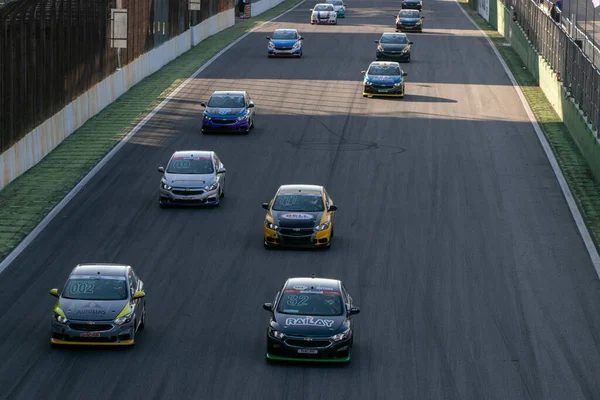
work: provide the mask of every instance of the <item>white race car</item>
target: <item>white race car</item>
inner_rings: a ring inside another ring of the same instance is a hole
[[[321,3],[316,5],[312,10],[311,19],[311,24],[330,24],[337,25],[337,13],[333,5],[325,3]]]

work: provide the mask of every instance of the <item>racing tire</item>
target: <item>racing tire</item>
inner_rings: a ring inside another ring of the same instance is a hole
[[[139,327],[138,330],[142,330],[145,328],[146,318],[146,307],[144,302],[142,313],[142,319]]]
[[[221,190],[220,194],[220,198],[224,198],[225,197],[225,193],[224,186]]]

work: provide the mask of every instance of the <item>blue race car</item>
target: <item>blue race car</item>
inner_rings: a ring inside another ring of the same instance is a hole
[[[405,85],[404,78],[408,74],[402,70],[398,62],[380,62],[376,61],[371,63],[367,71],[361,71],[364,76],[363,87],[363,97],[381,96],[404,97],[405,91]]]
[[[269,41],[268,46],[268,57],[282,56],[293,57],[302,57],[302,45],[303,37],[301,37],[295,29],[276,29],[271,36],[266,37]]]
[[[243,91],[215,91],[212,95],[208,102],[200,102],[201,106],[206,108],[203,114],[202,127],[202,133],[211,132],[223,131],[248,133],[254,126],[255,113],[254,108],[254,104],[247,92]]]
[[[326,3],[331,4],[333,5],[338,17],[341,18],[345,18],[345,5],[342,0],[326,0]]]
[[[396,17],[396,31],[413,31],[422,32],[423,24],[423,20],[426,16],[421,16],[418,10],[408,10],[404,9],[400,11]]]

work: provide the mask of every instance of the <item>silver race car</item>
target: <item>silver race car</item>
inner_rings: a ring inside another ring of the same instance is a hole
[[[330,24],[337,25],[337,13],[335,9],[333,4],[319,3],[312,9],[311,20],[311,24]]]
[[[51,343],[57,345],[134,345],[136,332],[144,327],[146,314],[144,285],[130,266],[114,264],[80,264],[73,269],[62,291],[53,288],[49,293],[59,298],[52,312],[51,333]]]
[[[159,206],[176,205],[207,205],[218,206],[221,198],[225,193],[225,178],[226,170],[223,164],[215,152],[211,151],[187,150],[189,151],[178,151],[173,154],[166,167],[159,167],[158,171],[163,174],[159,188]]]

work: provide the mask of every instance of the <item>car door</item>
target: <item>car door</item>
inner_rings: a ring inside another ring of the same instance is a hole
[[[333,205],[333,202],[328,193],[324,188],[324,193],[325,201],[327,209],[329,209],[330,206]],[[332,226],[333,226],[335,219],[335,211],[330,211],[332,212],[327,211],[330,213],[330,217]]]
[[[135,320],[138,325],[141,321],[142,315],[142,299],[135,299],[133,298],[135,294],[139,290],[139,281],[137,277],[131,268],[128,273],[128,278],[131,302],[131,306],[134,311]],[[137,324],[136,327],[137,330]]]

